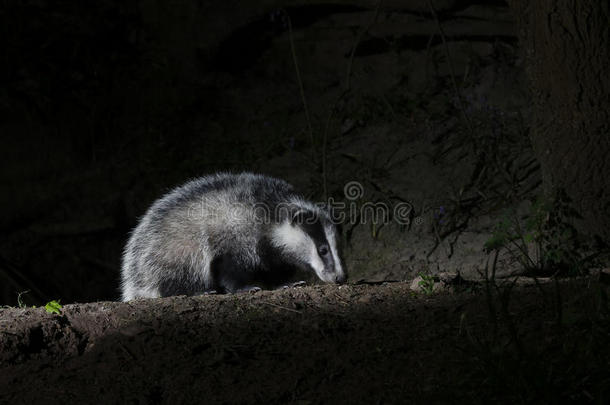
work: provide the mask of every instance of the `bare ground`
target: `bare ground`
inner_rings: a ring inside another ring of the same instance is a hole
[[[7,308],[0,310],[0,403],[137,403],[488,403],[533,403],[582,402],[603,403],[609,399],[610,371],[608,286],[591,279],[544,286],[509,284],[498,288],[481,284],[427,295],[411,291],[407,282],[370,285],[318,286],[232,295],[182,296],[125,303],[107,302],[66,305],[58,316],[41,309]]]

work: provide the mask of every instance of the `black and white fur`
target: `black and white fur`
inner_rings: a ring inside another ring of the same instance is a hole
[[[173,190],[152,205],[134,230],[124,250],[122,270],[122,300],[186,294],[193,295],[207,291],[234,292],[258,287],[274,288],[290,282],[296,270],[313,270],[318,278],[326,282],[342,283],[347,279],[338,250],[338,231],[326,211],[303,198],[285,181],[262,175],[247,173],[236,174],[221,173],[195,179]]]

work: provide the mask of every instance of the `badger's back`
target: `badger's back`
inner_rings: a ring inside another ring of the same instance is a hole
[[[255,269],[260,265],[261,243],[270,221],[278,221],[274,216],[276,205],[300,198],[289,184],[281,180],[260,175],[245,173],[239,174],[221,173],[193,180],[175,189],[158,200],[151,206],[132,233],[124,251],[122,271],[122,299],[127,300],[139,297],[154,297],[181,294],[194,294],[213,288],[211,269],[212,262],[219,257],[231,257],[234,266],[246,269]],[[266,208],[265,212],[253,209],[257,204]],[[263,213],[272,214],[271,218],[262,218]]]

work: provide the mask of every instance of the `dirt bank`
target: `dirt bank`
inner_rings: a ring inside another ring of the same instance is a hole
[[[599,297],[607,297],[608,287],[590,281],[554,286],[514,286],[510,294],[491,288],[491,299],[484,284],[460,292],[446,291],[430,295],[410,291],[409,284],[318,286],[232,295],[187,297],[183,296],[126,303],[106,302],[66,305],[60,315],[47,314],[43,309],[0,309],[0,403],[9,403],[161,403],[488,403],[491,399],[504,402],[603,401],[608,399],[609,345],[598,345],[597,334],[609,332],[607,309],[592,310]],[[562,313],[554,303],[561,302]]]

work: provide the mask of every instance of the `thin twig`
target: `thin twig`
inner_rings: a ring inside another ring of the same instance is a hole
[[[327,169],[326,171],[327,161],[326,157],[327,151],[327,142],[330,125],[338,104],[343,97],[349,93],[347,91],[343,91],[339,97],[336,100],[331,109],[325,125],[323,136],[322,151],[322,169],[323,191],[323,196],[325,202],[328,198],[327,183]]]
[[[373,18],[365,28],[361,30],[355,40],[349,57],[346,75],[345,87],[343,91],[334,102],[327,119],[323,135],[322,152],[322,173],[324,201],[327,201],[328,197],[327,182],[327,148],[328,136],[330,125],[338,104],[351,90],[351,82],[352,68],[356,50],[361,41],[364,34],[369,31],[372,26],[377,20],[383,0],[379,0],[376,7]]]
[[[315,157],[315,144],[311,119],[305,94],[304,89],[303,82],[301,76],[297,57],[294,43],[294,39],[292,26],[290,17],[286,11],[285,12],[287,22],[289,35],[289,39],[293,61],[294,63],[297,80],[305,114],[308,127],[308,131],[310,138],[312,150],[312,158]]]
[[[454,70],[450,55],[449,50],[444,32],[440,23],[440,21],[431,0],[427,0],[428,5],[431,13],[436,23],[444,48],[452,82],[453,87],[455,92],[459,108],[461,112],[472,137],[474,138],[474,131],[464,105],[462,99],[457,82],[455,78],[455,70]],[[474,147],[476,147],[476,142],[473,142]],[[476,148],[474,153],[476,154]]]
[[[360,31],[357,37],[354,42],[354,45],[352,49],[348,63],[346,78],[346,82],[345,91],[350,91],[351,87],[351,74],[354,57],[357,48],[360,43],[363,36],[366,32],[368,32],[377,19],[380,11],[383,0],[379,0],[376,7],[373,17],[369,23],[364,29]]]

